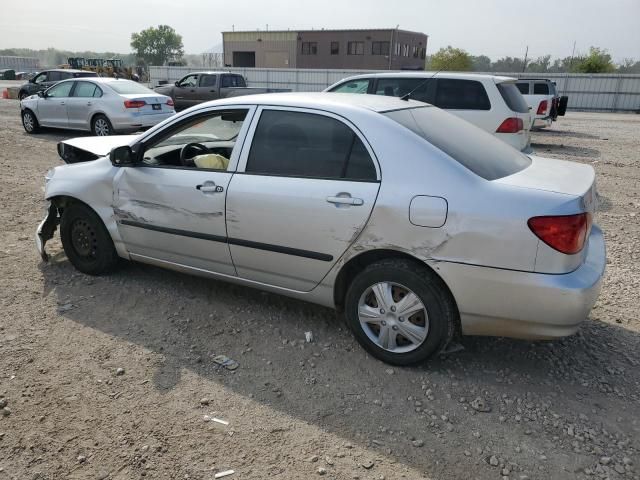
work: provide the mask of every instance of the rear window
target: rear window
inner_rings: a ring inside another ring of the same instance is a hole
[[[547,83],[535,83],[534,86],[534,95],[549,95],[549,87]]]
[[[400,110],[383,113],[388,117],[417,134],[467,168],[477,175],[487,180],[493,180],[505,177],[521,171],[531,164],[531,160],[525,155],[495,137],[465,121],[440,109],[429,107],[420,107],[416,108]]]
[[[480,110],[491,110],[491,104],[483,84],[477,81],[454,79],[438,79],[436,93],[433,105],[443,109]]]
[[[528,95],[529,93],[529,83],[527,82],[523,83],[516,83],[516,86],[519,91],[524,95]]]
[[[74,74],[74,77],[78,78],[85,77],[96,77],[99,75],[95,72],[87,71],[85,72],[78,72]]]
[[[156,93],[146,87],[135,82],[127,80],[118,80],[105,84],[118,93],[123,95],[132,94],[153,94]]]
[[[496,85],[502,97],[505,101],[508,107],[513,111],[521,113],[526,113],[529,111],[529,107],[519,90],[514,83],[503,83]]]

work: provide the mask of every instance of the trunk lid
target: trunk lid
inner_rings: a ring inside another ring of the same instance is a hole
[[[125,100],[138,101],[145,101],[145,106],[138,108],[125,108],[126,111],[133,112],[143,115],[165,114],[174,112],[174,107],[167,104],[170,99],[171,98],[164,95],[149,93],[151,94],[120,94]]]

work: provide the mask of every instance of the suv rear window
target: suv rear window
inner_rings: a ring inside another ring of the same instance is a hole
[[[398,110],[384,113],[384,115],[402,125],[420,136],[477,175],[487,180],[493,180],[505,177],[521,171],[531,164],[530,158],[484,131],[461,119],[442,110],[426,106],[410,109]]]
[[[534,86],[534,95],[549,95],[549,87],[547,83],[535,83]]]
[[[509,108],[513,111],[521,113],[529,113],[529,107],[517,86],[513,83],[501,83],[496,86]]]
[[[491,110],[491,104],[485,89],[482,83],[473,80],[445,79],[441,78],[437,80],[437,89],[433,105],[443,109],[480,110]]]
[[[528,95],[529,93],[529,83],[527,82],[518,82],[520,83],[516,83],[516,86],[519,91],[524,95]]]

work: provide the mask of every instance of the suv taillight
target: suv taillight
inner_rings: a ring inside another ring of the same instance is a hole
[[[546,100],[544,100],[540,102],[537,112],[537,115],[545,115],[548,108],[548,101]]]
[[[140,100],[125,100],[124,103],[125,108],[141,108],[145,106],[147,102]]]
[[[524,129],[524,124],[522,119],[514,117],[510,117],[503,121],[496,131],[496,133],[516,133]]]
[[[590,213],[581,213],[581,214],[562,216],[540,216],[529,219],[528,225],[532,232],[545,243],[556,250],[567,255],[572,255],[580,252],[583,248],[591,227],[592,218]]]
[[[175,106],[174,105],[174,103],[173,99],[169,98],[166,103],[166,105],[170,106],[171,107]]]

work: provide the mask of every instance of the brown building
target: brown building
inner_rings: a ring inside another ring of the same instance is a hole
[[[399,70],[424,70],[428,36],[422,33],[393,29],[373,29],[371,30],[326,30],[223,32],[223,41],[225,65],[232,67],[280,68]]]

